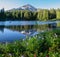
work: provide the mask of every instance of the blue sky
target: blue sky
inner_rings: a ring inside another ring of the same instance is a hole
[[[30,4],[35,7],[38,8],[49,8],[47,9],[52,8],[60,8],[60,0],[0,0],[0,9],[3,8],[7,9],[6,10],[14,8],[17,8],[26,4]]]

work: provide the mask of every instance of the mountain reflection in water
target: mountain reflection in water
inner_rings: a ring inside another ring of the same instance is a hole
[[[41,23],[41,24],[38,22],[38,24],[36,24],[33,22],[33,23],[31,22],[30,23],[32,23],[31,25],[28,24],[24,22],[24,23],[23,22],[22,20],[21,23],[17,22],[14,24],[15,23],[10,21],[9,22],[4,22],[2,23],[0,22],[0,42],[11,42],[16,40],[19,40],[27,37],[26,36],[33,36],[40,33],[40,32],[44,32],[50,30],[50,29],[60,28],[60,25],[59,24],[60,24],[60,22],[55,21],[55,22],[52,23],[51,21],[49,24],[46,24],[44,23],[44,24]],[[16,25],[17,23],[21,25]],[[22,24],[27,24],[27,25],[22,25]],[[10,25],[8,23],[10,23]],[[28,22],[29,23],[29,21]],[[34,23],[34,24],[33,24]],[[13,24],[13,25],[12,25]]]

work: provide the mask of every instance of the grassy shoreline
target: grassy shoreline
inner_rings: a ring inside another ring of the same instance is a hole
[[[0,57],[22,57],[20,56],[29,57],[35,57],[33,56],[38,57],[60,57],[60,30],[58,29],[55,30],[46,32],[45,32],[32,37],[28,37],[25,39],[21,39],[23,40],[16,41],[12,43],[0,44]]]

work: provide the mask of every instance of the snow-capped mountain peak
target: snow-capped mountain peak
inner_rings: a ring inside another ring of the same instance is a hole
[[[29,4],[22,6],[21,8],[25,10],[36,11],[37,9],[31,5]]]
[[[34,11],[38,10],[36,8],[29,4],[27,4],[18,8],[12,9],[15,10],[25,10]]]

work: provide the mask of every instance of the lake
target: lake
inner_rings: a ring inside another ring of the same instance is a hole
[[[8,21],[2,22],[1,20],[0,25],[0,42],[14,42],[12,41],[23,39],[27,37],[25,36],[33,36],[41,32],[47,31],[51,29],[60,28],[60,21],[45,21],[47,22],[41,21]]]

